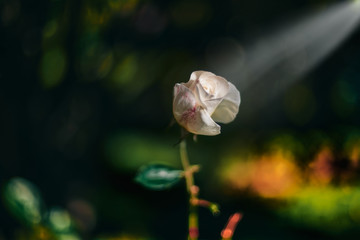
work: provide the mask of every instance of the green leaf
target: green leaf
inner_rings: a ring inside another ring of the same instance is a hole
[[[44,205],[39,192],[35,185],[24,179],[20,178],[12,178],[6,185],[4,189],[4,195],[3,193],[4,202],[9,211],[22,222],[29,225],[34,225],[40,223],[42,219],[44,211]]]
[[[175,185],[183,176],[183,171],[179,170],[173,169],[167,166],[158,164],[152,164],[154,165],[149,165],[141,168],[136,177],[135,180],[142,185],[147,188],[154,190],[162,190],[167,189]]]

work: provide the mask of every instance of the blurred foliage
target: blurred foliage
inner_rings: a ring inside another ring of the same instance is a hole
[[[108,138],[108,141],[105,145],[106,149],[105,150],[108,158],[113,166],[119,168],[117,169],[136,171],[141,167],[150,163],[156,163],[176,167],[180,167],[180,160],[177,149],[168,145],[166,140],[158,137],[160,136],[142,134],[138,133],[123,132]],[[174,138],[173,144],[177,142]]]
[[[339,187],[339,188],[331,186],[321,187],[315,187],[311,186],[302,189],[292,196],[286,206],[282,207],[279,212],[282,216],[291,220],[300,225],[332,233],[337,233],[341,234],[344,231],[353,229],[357,227],[359,223],[360,195],[359,189],[355,187]]]
[[[24,179],[19,178],[12,179],[6,184],[3,195],[4,200],[7,207],[17,218],[23,222],[28,225],[36,225],[40,223],[43,219],[44,215],[44,204],[37,188],[31,183]]]
[[[274,137],[267,145],[263,153],[243,151],[224,160],[222,169],[219,176],[225,185],[229,184],[232,192],[236,191],[247,192],[251,195],[274,200],[282,202],[274,210],[282,218],[289,219],[299,226],[311,228],[334,234],[342,234],[347,231],[351,231],[358,228],[358,210],[360,206],[358,189],[359,185],[360,138],[355,129],[344,137],[342,148],[332,148],[328,137],[322,137],[321,143],[317,145],[317,151],[312,154],[312,159],[301,160],[305,156],[310,156],[304,148],[304,141],[309,141],[309,137],[297,139],[289,135]]]

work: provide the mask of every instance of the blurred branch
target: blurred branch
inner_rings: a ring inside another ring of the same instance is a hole
[[[240,213],[234,213],[236,214],[231,215],[228,221],[228,222],[225,227],[222,231],[221,234],[222,240],[231,240],[233,236],[235,229],[240,220],[242,219],[243,215]]]

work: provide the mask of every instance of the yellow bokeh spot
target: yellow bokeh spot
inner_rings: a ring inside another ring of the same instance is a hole
[[[261,156],[257,162],[256,167],[254,171],[254,177],[251,186],[255,192],[264,197],[271,198],[276,198],[289,196],[293,194],[298,188],[301,181],[300,171],[294,162],[294,158],[290,153],[278,150],[278,151],[268,154]]]
[[[114,54],[110,53],[106,55],[101,62],[98,68],[98,76],[101,78],[103,78],[107,76],[111,69],[113,65],[113,59],[114,61],[113,55]]]
[[[113,82],[116,86],[121,87],[125,86],[132,82],[138,69],[138,61],[136,55],[131,54],[131,55],[126,56],[123,60],[116,65],[114,71],[113,69],[112,78]]]

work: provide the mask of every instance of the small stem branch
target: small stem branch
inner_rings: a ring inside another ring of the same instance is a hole
[[[230,216],[229,220],[225,227],[221,232],[222,240],[232,240],[233,235],[236,227],[240,220],[242,219],[243,215],[243,214],[238,212]]]
[[[194,185],[193,171],[188,158],[185,139],[180,142],[180,155],[182,164],[184,171],[186,184],[188,193],[189,193],[189,201],[190,205],[189,214],[189,231],[188,240],[197,240],[198,238],[199,233],[198,226],[198,222],[197,205],[193,204],[197,199],[198,191],[198,187]]]

